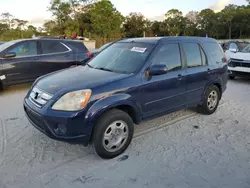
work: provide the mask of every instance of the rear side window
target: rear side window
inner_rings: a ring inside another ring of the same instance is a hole
[[[203,56],[205,56],[204,52],[203,55],[202,54],[203,51],[201,51],[200,46],[196,43],[184,43],[182,44],[184,52],[186,57],[187,63],[187,67],[189,68],[201,66],[203,65],[202,60],[202,55]]]
[[[44,54],[59,53],[68,51],[69,49],[63,45],[60,41],[41,41],[42,53]]]
[[[224,61],[224,56],[222,51],[220,47],[217,43],[213,42],[207,42],[209,43],[204,43],[204,46],[205,50],[209,52],[214,62],[219,63],[224,63],[225,59]]]
[[[154,56],[153,64],[164,64],[167,66],[168,70],[169,71],[173,71],[181,69],[182,65],[181,63],[181,59],[179,45],[177,44],[164,44],[157,53],[155,57]]]
[[[74,52],[79,53],[84,53],[88,52],[88,50],[84,44],[83,42],[73,42],[75,41],[70,42],[72,41],[68,42],[69,41],[65,42],[67,46],[68,44],[70,47],[71,48],[72,48]]]

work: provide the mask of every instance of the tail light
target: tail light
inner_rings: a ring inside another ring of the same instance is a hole
[[[89,52],[87,52],[86,55],[90,58],[94,57],[93,56],[93,54]]]

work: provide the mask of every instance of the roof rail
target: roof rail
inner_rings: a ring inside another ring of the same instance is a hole
[[[55,37],[45,36],[39,36],[41,37],[36,37],[34,38],[43,39],[61,39],[59,37]]]

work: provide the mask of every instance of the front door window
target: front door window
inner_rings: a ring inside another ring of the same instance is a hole
[[[8,53],[12,52],[16,53],[16,57],[20,57],[33,56],[37,55],[37,48],[36,41],[27,41],[29,42],[24,42],[16,46],[7,52],[10,52]]]

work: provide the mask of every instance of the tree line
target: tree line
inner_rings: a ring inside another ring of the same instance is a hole
[[[6,41],[24,38],[29,38],[33,36],[34,35],[41,35],[43,29],[41,28],[37,28],[32,25],[28,24],[28,21],[19,19],[14,17],[11,13],[7,12],[3,12],[5,13],[0,14],[0,41]]]
[[[206,9],[199,11],[192,11],[184,15],[179,9],[172,9],[166,12],[165,17],[163,21],[152,21],[148,19],[140,13],[131,13],[127,16],[123,16],[114,6],[110,0],[70,0],[66,1],[62,0],[52,0],[48,9],[52,14],[52,19],[45,22],[43,28],[36,28],[31,25],[27,25],[28,21],[16,19],[9,13],[2,13],[0,21],[0,40],[4,41],[19,38],[26,38],[35,35],[64,36],[70,37],[74,34],[96,40],[98,45],[125,37],[141,37],[145,36],[149,37],[156,36],[207,36],[219,39],[227,39],[250,38],[250,0],[247,0],[248,5],[239,6],[232,4],[229,5],[219,12],[215,12],[210,9]]]

